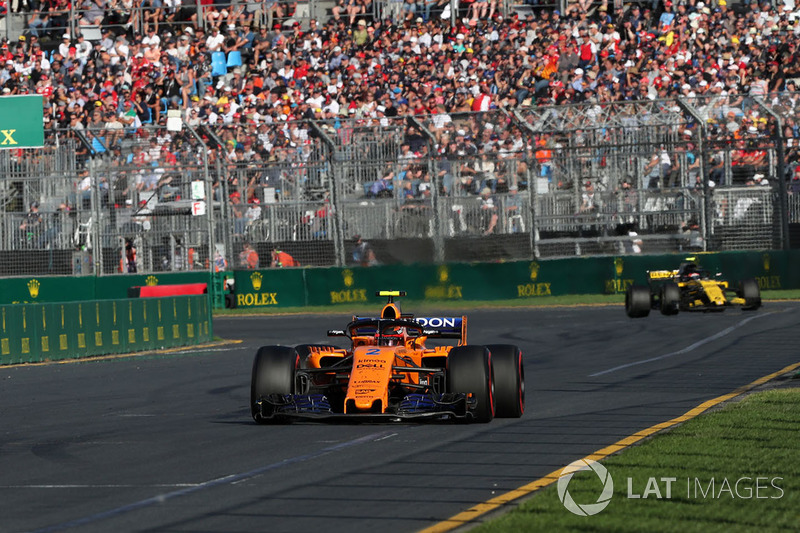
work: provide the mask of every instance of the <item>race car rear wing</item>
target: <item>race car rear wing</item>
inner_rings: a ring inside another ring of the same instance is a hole
[[[459,317],[417,317],[412,320],[420,324],[425,328],[424,334],[430,338],[443,338],[460,339],[459,345],[467,344],[467,316]]]
[[[354,337],[373,336],[383,327],[401,327],[414,324],[421,326],[422,330],[421,334],[429,338],[452,339],[458,339],[461,346],[467,343],[467,317],[418,317],[414,318],[410,315],[402,315],[402,318],[393,319],[379,318],[369,318],[354,316],[352,322],[347,326],[351,334],[344,330],[327,330],[328,337]]]
[[[678,276],[679,270],[656,270],[654,271],[647,271],[648,280],[659,280],[672,279]]]

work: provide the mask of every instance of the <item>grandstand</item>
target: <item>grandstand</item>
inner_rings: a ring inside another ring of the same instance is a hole
[[[307,266],[350,265],[355,234],[370,241],[380,263],[502,260],[707,250],[771,249],[797,246],[800,209],[798,94],[795,86],[799,23],[792,4],[660,3],[654,12],[650,4],[580,2],[566,6],[496,3],[492,14],[469,4],[372,2],[325,2],[256,4],[167,4],[160,9],[108,2],[100,13],[79,3],[60,10],[60,2],[16,4],[3,15],[0,95],[42,94],[44,101],[45,148],[0,150],[0,267],[3,275],[116,273],[125,270],[125,246],[135,246],[137,272],[208,270],[215,248],[234,266],[246,241],[265,258],[276,245]]]

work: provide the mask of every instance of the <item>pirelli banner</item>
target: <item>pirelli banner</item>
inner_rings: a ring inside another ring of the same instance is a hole
[[[26,95],[22,96],[8,96],[0,97],[0,149],[33,148],[40,148],[44,146],[43,112],[43,97],[39,95]]]
[[[197,344],[211,340],[213,334],[210,320],[209,299],[206,295],[151,298],[35,304],[0,305],[0,365],[37,362],[136,352]]]

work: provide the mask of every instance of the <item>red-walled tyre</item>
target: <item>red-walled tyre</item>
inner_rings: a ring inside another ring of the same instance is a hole
[[[524,372],[522,362],[522,353],[518,346],[512,345],[487,345],[490,352],[493,370],[495,402],[495,418],[519,418],[524,414],[525,395]]]
[[[457,346],[450,350],[447,360],[446,375],[447,391],[454,393],[470,393],[477,402],[472,412],[474,421],[483,423],[490,422],[495,415],[494,384],[492,370],[491,353],[485,346]]]

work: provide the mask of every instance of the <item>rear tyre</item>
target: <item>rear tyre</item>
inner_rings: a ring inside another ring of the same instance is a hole
[[[627,289],[626,293],[625,306],[626,314],[631,318],[639,318],[648,316],[651,308],[651,296],[649,287],[634,285]]]
[[[661,303],[660,310],[663,315],[677,315],[679,311],[680,301],[680,290],[677,284],[673,282],[665,282],[661,289]]]
[[[494,386],[492,372],[492,359],[490,351],[485,346],[459,346],[451,349],[448,356],[446,371],[446,387],[448,392],[471,394],[476,401],[476,406],[472,412],[475,422],[488,423],[495,417]]]
[[[299,366],[299,357],[294,348],[281,346],[264,346],[259,349],[254,360],[251,378],[251,392],[250,396],[251,414],[256,422],[260,424],[270,424],[286,422],[284,418],[274,416],[269,405],[260,406],[256,403],[261,399],[274,394],[288,395],[294,393],[295,383],[295,373]]]
[[[524,374],[521,349],[514,345],[487,345],[491,355],[492,371],[494,380],[495,406],[495,418],[520,418],[524,412],[525,397]]]
[[[747,279],[740,282],[739,292],[739,296],[745,300],[743,310],[757,310],[761,305],[761,300],[760,289],[756,280],[752,279]]]

